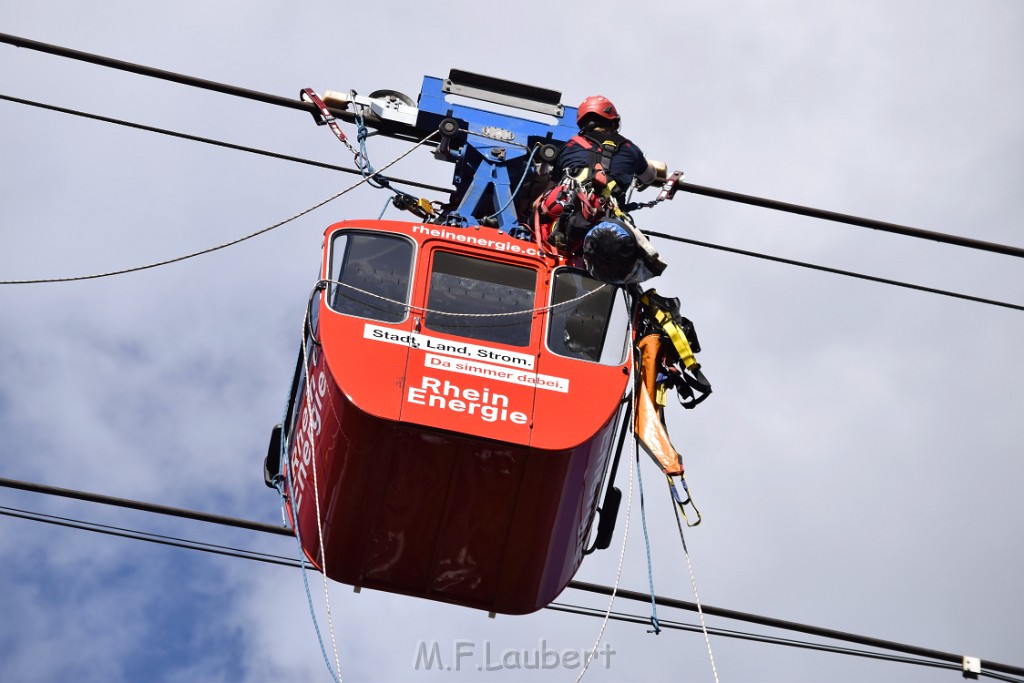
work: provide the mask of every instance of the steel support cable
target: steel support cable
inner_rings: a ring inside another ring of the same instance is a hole
[[[697,246],[760,259],[849,277],[953,298],[1007,308],[1015,310],[1024,311],[1024,305],[1017,304],[979,297],[936,288],[849,271],[751,251],[681,237],[665,233],[650,231],[644,231],[646,235]]]
[[[106,535],[145,541],[163,545],[195,550],[226,556],[253,560],[271,564],[293,567],[300,567],[299,561],[283,556],[171,536],[159,534],[53,515],[4,506],[0,506],[0,515],[12,517],[80,530],[89,531]]]
[[[708,627],[707,632],[716,637],[729,638],[837,654],[842,654],[899,663],[914,664],[958,671],[961,667],[949,663],[889,654],[838,646],[727,629]],[[604,613],[594,608],[552,602],[546,609],[582,616],[601,617]],[[703,630],[700,625],[683,623],[672,620],[660,620],[658,624],[667,629],[701,634]],[[613,612],[610,618],[617,621],[642,625],[649,625],[649,619],[642,616],[629,613]]]
[[[820,627],[728,609],[713,607],[703,603],[702,607],[705,614],[712,616],[740,621],[853,643],[958,664],[962,663],[962,655],[926,648]],[[1018,676],[1024,676],[1024,667],[1009,665],[983,660],[983,666],[996,671]],[[661,605],[693,612],[697,611],[696,603],[657,596],[657,602]],[[606,586],[573,580],[568,587],[578,590],[604,595],[609,594]],[[617,595],[628,600],[648,602],[650,597],[644,593],[619,589]]]
[[[980,303],[1024,311],[1024,306],[990,299],[873,276],[828,267],[685,238],[658,232],[647,232],[648,235],[708,248],[840,275]],[[358,170],[235,144],[92,114],[0,94],[0,99],[54,111],[194,141],[337,171],[360,175]],[[393,182],[421,188],[450,193],[451,189],[408,180],[388,177]]]
[[[769,199],[679,181],[676,188],[682,191],[745,204],[807,216],[813,218],[843,223],[910,237],[935,241],[962,247],[1024,258],[1024,248],[979,240],[871,219]]]
[[[290,528],[232,517],[213,514],[192,510],[71,489],[0,477],[0,487],[8,488],[61,497],[162,515],[183,518],[226,526],[291,537],[295,536]]]
[[[962,655],[909,645],[886,640],[749,613],[702,604],[703,611],[707,615],[825,638],[932,659],[958,665],[962,665]],[[0,477],[0,487],[4,487],[134,509],[157,514],[169,515],[274,534],[293,536],[292,530],[273,525],[132,500],[111,497],[98,494]],[[994,672],[1024,677],[1024,667],[1010,665],[982,659],[983,674],[990,675]],[[567,588],[609,596],[613,589],[607,586],[572,580]],[[696,612],[698,607],[692,602],[656,596],[658,604],[670,608]],[[618,587],[616,597],[649,604],[650,595]],[[642,623],[650,624],[645,618]]]
[[[189,134],[181,132],[114,118],[7,95],[0,94],[0,99],[11,102],[65,114],[173,137],[273,158],[356,175],[363,175],[359,170],[271,151]],[[451,194],[452,189],[420,182],[388,176],[388,180],[393,183]]]
[[[777,210],[923,239],[947,243],[953,245],[1019,257],[1024,257],[1024,248],[983,241],[824,210],[683,182],[679,182],[677,189],[685,192]],[[145,66],[8,34],[0,33],[0,42],[146,76],[307,112],[314,115],[315,105],[300,100],[278,96]],[[352,112],[331,108],[332,114],[344,119],[352,118]],[[412,139],[407,135],[392,132],[397,138]]]
[[[707,628],[708,633],[717,637],[737,639],[752,642],[789,647],[833,654],[840,654],[897,663],[918,665],[954,671],[962,671],[962,665],[919,658],[840,646],[826,644],[721,628]],[[603,613],[600,609],[569,604],[551,603],[545,609],[584,616],[603,617]],[[659,624],[668,629],[702,634],[702,626],[695,624],[689,624],[672,620],[660,620]],[[609,617],[613,620],[641,625],[649,625],[649,619],[637,614],[614,612]],[[1024,679],[1018,678],[983,670],[980,675],[1012,683],[1024,683]]]
[[[312,115],[317,111],[314,104],[297,99],[284,97],[155,68],[47,43],[0,32],[0,43],[5,43],[15,46],[141,75],[155,78],[247,99],[307,112]]]
[[[0,515],[101,534],[242,559],[295,568],[302,568],[299,560],[241,549],[98,524],[89,522],[0,506]],[[839,654],[905,664],[910,664],[950,670],[961,670],[955,664],[818,643],[722,628],[707,628],[707,632],[715,636],[765,644],[789,647],[833,654]],[[576,615],[604,618],[605,612],[596,608],[560,603],[552,603],[543,609]],[[650,623],[648,617],[622,612],[611,612],[607,615],[610,620],[646,626]],[[660,620],[659,624],[664,628],[696,633],[702,633],[702,626],[669,620]],[[1024,683],[1019,679],[983,670],[980,675],[1014,683]]]
[[[294,98],[289,98],[160,69],[46,43],[4,33],[0,33],[0,43],[6,43],[14,46],[33,50],[145,76],[173,82],[179,84],[305,112],[315,115],[318,110],[313,103]],[[328,107],[333,115],[344,120],[349,120],[354,117],[351,111]],[[390,131],[390,135],[408,141],[415,141],[417,137],[406,131]]]
[[[240,549],[105,525],[69,518],[0,506],[0,515],[101,534],[242,559],[258,561],[293,568],[300,568],[302,564],[298,560]],[[720,628],[712,628],[708,631],[715,636],[836,654],[843,654],[899,663],[914,664],[954,670],[959,668],[951,664],[842,647]],[[604,612],[595,608],[562,603],[553,603],[544,609],[576,615],[603,618]],[[638,615],[620,612],[610,612],[610,620],[649,626],[649,619]],[[697,633],[701,633],[701,626],[668,620],[660,622],[664,628]],[[994,675],[984,671],[983,675]]]

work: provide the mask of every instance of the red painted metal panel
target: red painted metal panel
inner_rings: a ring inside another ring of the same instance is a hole
[[[343,223],[333,228],[385,229],[417,240],[412,314],[394,324],[334,313],[325,301],[320,307],[319,333],[323,346],[310,355],[309,381],[298,402],[299,420],[288,440],[290,493],[298,508],[297,524],[307,556],[336,581],[505,613],[528,613],[547,605],[569,582],[581,563],[603,479],[613,450],[616,419],[628,378],[622,368],[555,356],[544,346],[545,315],[536,315],[527,346],[485,342],[418,327],[416,307],[425,305],[431,254],[439,248],[525,264],[538,270],[535,306],[547,303],[552,262],[514,250],[528,245],[487,229],[461,231],[393,222]],[[508,371],[509,377],[488,374],[479,370]],[[326,554],[320,554],[321,529]]]

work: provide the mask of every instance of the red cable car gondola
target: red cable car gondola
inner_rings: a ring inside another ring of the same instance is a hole
[[[275,430],[265,469],[267,483],[280,488],[305,555],[325,575],[339,582],[510,614],[530,613],[550,603],[572,579],[586,553],[603,483],[619,451],[631,405],[631,317],[637,297],[589,275],[578,258],[556,253],[513,235],[518,224],[511,179],[532,174],[573,131],[560,123],[576,112],[558,103],[559,93],[454,71],[445,82],[427,77],[416,109],[407,98],[368,99],[359,115],[393,136],[411,138],[431,129],[442,133],[434,155],[457,163],[455,190],[447,210],[425,222],[345,221],[326,229],[320,281],[312,297],[285,420]],[[555,126],[446,103],[444,93],[451,92],[556,116]],[[596,547],[607,547],[618,505],[618,491],[608,482]],[[345,140],[328,109],[310,89],[305,92],[321,111],[319,118]],[[418,213],[430,205],[400,193],[395,203]]]
[[[336,581],[512,614],[531,612],[549,603],[570,581],[583,558],[602,483],[610,462],[629,379],[626,304],[619,292],[493,228],[456,229],[389,221],[342,222],[327,229],[322,277],[329,284],[315,295],[309,339],[296,376],[294,396],[285,432],[297,529],[309,560]]]

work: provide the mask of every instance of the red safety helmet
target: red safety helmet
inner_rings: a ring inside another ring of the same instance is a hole
[[[577,124],[579,125],[585,116],[589,115],[593,115],[614,123],[618,123],[620,118],[614,105],[609,99],[601,95],[594,95],[586,98],[579,106],[577,110]]]

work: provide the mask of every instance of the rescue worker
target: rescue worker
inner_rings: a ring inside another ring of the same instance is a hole
[[[553,164],[550,178],[554,185],[538,201],[538,225],[542,238],[557,249],[573,252],[583,251],[588,257],[588,265],[601,269],[600,260],[613,270],[621,267],[627,259],[638,263],[638,267],[601,278],[616,284],[640,281],[661,273],[665,267],[656,250],[619,207],[635,179],[641,187],[656,182],[664,173],[664,167],[650,163],[638,147],[618,132],[621,120],[613,103],[605,96],[595,95],[585,99],[576,110],[579,133],[562,146]],[[601,242],[586,246],[583,241],[595,226],[601,228]]]
[[[605,185],[616,200],[622,200],[635,177],[643,185],[650,185],[658,176],[657,168],[648,162],[642,152],[634,143],[618,133],[620,118],[614,104],[604,96],[596,95],[585,99],[577,109],[577,124],[580,132],[562,147],[554,163],[552,177],[557,183],[568,172],[574,176],[598,163],[602,164],[606,179]],[[581,182],[591,181],[595,178],[583,178]]]

